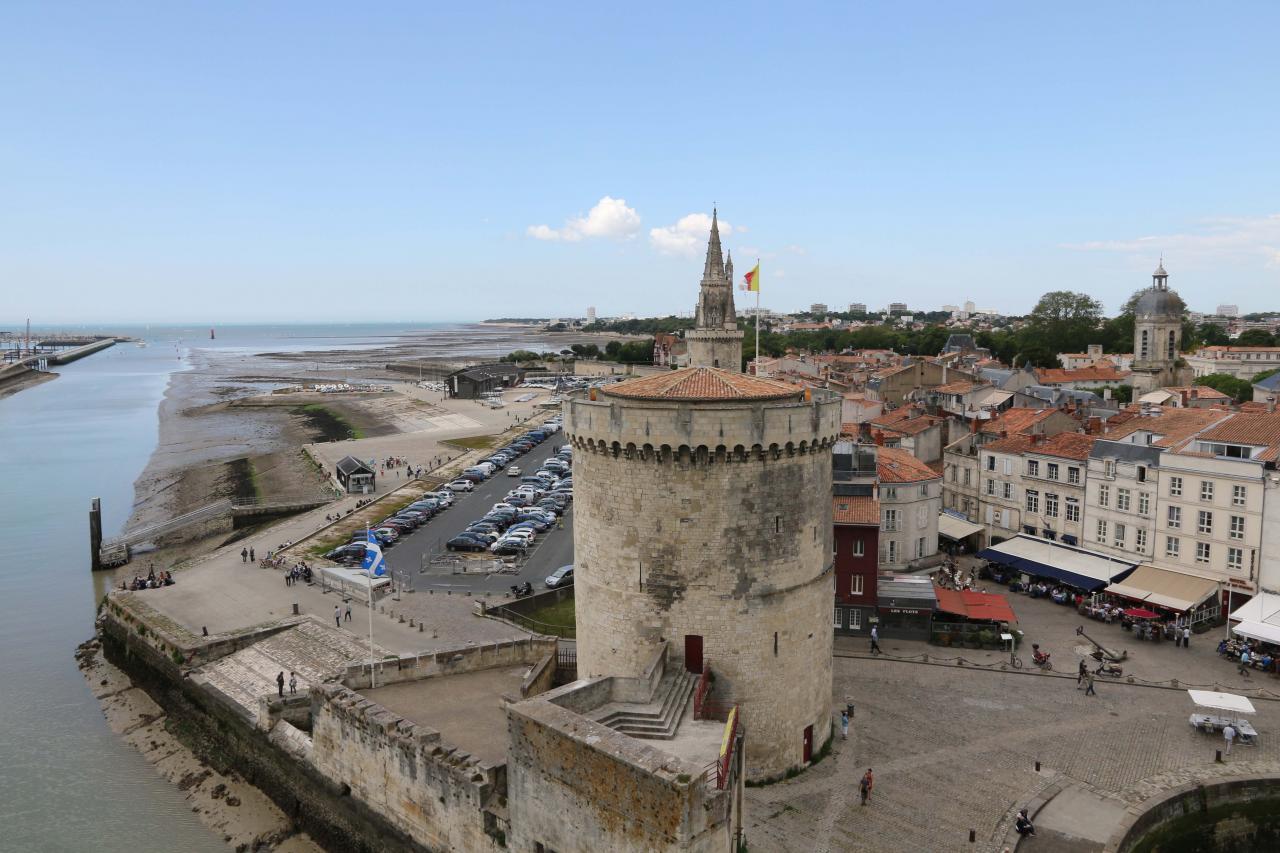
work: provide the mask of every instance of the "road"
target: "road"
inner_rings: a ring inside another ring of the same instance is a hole
[[[528,554],[518,574],[456,573],[451,565],[431,565],[431,557],[448,553],[445,543],[487,512],[519,483],[519,477],[509,477],[505,469],[476,487],[473,492],[459,494],[453,505],[386,551],[386,560],[391,570],[411,572],[416,590],[431,589],[478,592],[507,592],[510,585],[529,581],[537,591],[544,588],[544,580],[554,569],[573,562],[572,504],[563,517],[564,529],[552,528],[538,536],[534,548]],[[535,472],[564,442],[564,433],[558,432],[512,463],[525,472]],[[460,555],[465,565],[491,565],[493,558],[487,555]]]

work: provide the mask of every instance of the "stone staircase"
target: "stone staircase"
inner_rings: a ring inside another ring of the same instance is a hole
[[[668,740],[674,738],[696,686],[698,675],[674,667],[665,671],[649,703],[609,703],[598,708],[591,714],[591,718],[620,732],[636,738]]]

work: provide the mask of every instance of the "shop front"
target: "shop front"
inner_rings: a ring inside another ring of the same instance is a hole
[[[932,580],[926,576],[890,575],[880,577],[878,583],[877,613],[879,634],[881,638],[929,640],[936,601]]]

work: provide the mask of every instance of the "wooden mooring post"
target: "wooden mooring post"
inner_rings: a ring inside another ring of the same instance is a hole
[[[102,569],[101,560],[102,531],[101,510],[101,499],[96,497],[92,499],[89,517],[89,528],[91,552],[91,571],[98,571]]]

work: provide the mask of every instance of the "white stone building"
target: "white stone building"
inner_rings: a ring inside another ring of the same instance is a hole
[[[879,568],[891,571],[930,565],[938,559],[938,517],[942,504],[942,475],[904,450],[898,448],[880,447],[876,449],[881,514],[880,553]]]
[[[1187,363],[1197,377],[1215,374],[1224,374],[1243,379],[1250,379],[1260,373],[1280,367],[1280,347],[1209,346],[1201,348],[1185,359]]]

